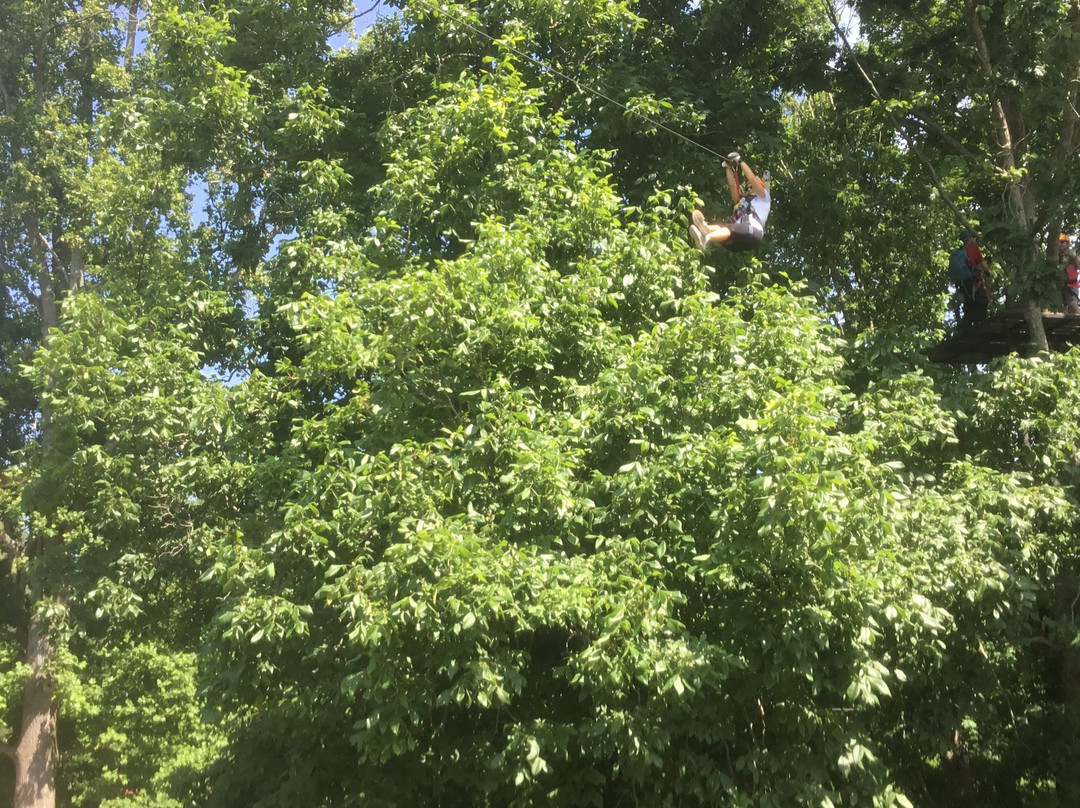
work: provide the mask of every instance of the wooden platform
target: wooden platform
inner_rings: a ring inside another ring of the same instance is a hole
[[[1016,310],[995,313],[985,320],[955,334],[928,351],[927,356],[934,362],[964,364],[984,364],[995,358],[1013,353],[1028,355],[1032,352],[1027,324],[1021,311]],[[1080,315],[1043,312],[1042,317],[1049,347],[1053,351],[1062,352],[1080,343]]]

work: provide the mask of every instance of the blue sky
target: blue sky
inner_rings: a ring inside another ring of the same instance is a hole
[[[376,21],[381,16],[385,16],[394,13],[395,9],[388,7],[386,3],[381,0],[357,0],[354,5],[352,30],[346,30],[330,38],[329,43],[337,50],[349,46],[351,38],[360,34]]]

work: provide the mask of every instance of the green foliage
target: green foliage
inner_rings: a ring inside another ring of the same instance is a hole
[[[220,301],[195,295],[172,311],[155,308],[128,323],[115,303],[85,292],[68,301],[63,329],[54,335],[29,372],[54,422],[48,451],[38,454],[34,478],[23,494],[37,534],[62,533],[65,543],[35,563],[36,578],[64,605],[51,616],[56,654],[52,664],[59,684],[60,742],[66,751],[60,771],[60,786],[69,805],[101,805],[132,798],[145,805],[185,805],[203,801],[204,773],[215,755],[215,730],[202,722],[202,700],[197,691],[197,655],[209,592],[199,585],[199,559],[212,528],[200,514],[204,507],[216,509],[231,496],[228,464],[221,453],[226,413],[223,387],[202,375],[197,333],[213,324]]]
[[[1074,229],[1079,219],[1075,196],[1067,190],[1075,171],[1074,82],[1080,59],[1076,9],[1054,0],[1024,4],[1003,0],[976,5],[930,2],[911,7],[887,3],[854,3],[864,41],[859,58],[893,117],[887,140],[917,154],[924,185],[938,177],[966,219],[977,226],[984,237],[984,249],[995,255],[997,288],[1013,301],[1028,293],[1052,308],[1059,305],[1056,245],[1049,239],[1059,228]],[[870,92],[848,57],[841,99],[845,109],[871,105]]]
[[[212,575],[229,595],[218,619],[215,665],[224,708],[250,706],[226,759],[250,765],[222,769],[223,800],[282,806],[301,793],[326,804],[603,804],[631,799],[652,804],[911,804],[903,793],[927,760],[951,751],[963,726],[965,748],[1000,756],[975,730],[1003,740],[1014,727],[990,681],[1033,682],[1005,640],[1038,626],[1037,582],[1049,572],[1041,536],[1067,528],[1069,508],[1054,487],[968,460],[930,376],[902,371],[849,389],[839,342],[809,298],[754,282],[719,299],[658,215],[622,211],[598,159],[567,147],[559,117],[544,118],[516,72],[503,66],[476,84],[464,80],[387,128],[393,161],[375,195],[382,214],[360,260],[345,269],[331,252],[322,263],[335,294],[303,297],[282,307],[304,357],[239,386],[237,403],[252,401],[282,454],[262,461],[289,480],[284,503],[251,532],[222,543]],[[984,678],[971,678],[981,647],[995,656]],[[282,255],[316,257],[302,239]],[[337,777],[300,765],[317,756]],[[1031,761],[1023,776],[1046,779],[1048,771]],[[287,752],[268,737],[291,737]]]
[[[70,805],[103,806],[137,805],[170,807],[205,803],[203,772],[215,754],[214,733],[201,721],[196,694],[196,655],[184,655],[149,645],[135,645],[118,653],[104,653],[97,661],[97,671],[82,670],[71,691],[62,694],[66,720],[61,732],[69,752],[64,767],[65,802]]]
[[[796,181],[783,183],[784,225],[799,248],[779,250],[776,261],[794,277],[806,279],[821,296],[823,307],[835,312],[847,332],[857,334],[902,323],[925,332],[943,321],[945,288],[942,248],[953,247],[952,241],[943,241],[941,235],[956,230],[951,213],[918,166],[911,166],[911,154],[892,138],[891,123],[879,110],[849,109],[840,95],[829,92],[790,101],[787,164]]]
[[[1052,190],[1071,175],[1047,131],[1029,132],[1017,167],[990,160],[992,98],[1008,98],[1052,122],[1071,42],[1039,33],[1062,14],[1058,4],[980,6],[998,68],[988,79],[954,43],[965,22],[954,4],[858,4],[866,35],[859,54],[888,96],[877,102],[839,59],[819,3],[527,2],[410,3],[331,61],[325,43],[343,4],[249,1],[209,7],[183,2],[153,6],[146,49],[134,61],[120,54],[120,20],[98,6],[5,9],[4,41],[19,42],[54,13],[44,104],[35,104],[24,50],[0,54],[0,74],[20,76],[0,115],[4,299],[3,432],[0,717],[16,742],[26,625],[45,620],[55,649],[43,672],[58,682],[61,799],[72,805],[798,805],[1033,804],[1068,786],[1076,723],[1062,683],[1077,625],[1060,600],[1076,563],[1076,356],[1000,363],[981,375],[944,374],[911,354],[932,337],[944,311],[938,265],[955,226],[913,155],[916,146],[941,170],[942,187],[985,226],[1016,290],[1036,289],[1040,264],[1001,192],[1030,177],[1041,229],[1077,218]],[[768,243],[756,259],[702,258],[685,243],[685,221],[701,195],[710,211],[725,206],[722,165],[672,128],[723,154],[735,146],[778,180]],[[35,303],[37,284],[85,266],[88,288],[60,284],[55,308]],[[939,133],[921,116],[943,104],[953,114]]]

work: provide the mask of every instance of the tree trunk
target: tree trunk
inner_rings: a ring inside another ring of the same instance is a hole
[[[21,730],[14,751],[15,773],[14,808],[55,808],[56,796],[55,778],[57,753],[56,722],[54,699],[56,684],[51,670],[52,648],[48,635],[48,626],[35,608],[40,593],[31,581],[31,597],[26,659],[30,674],[23,691]],[[42,325],[42,345],[47,344],[50,330],[59,324],[59,303],[48,254],[48,247],[41,233],[38,217],[30,212],[24,219],[33,262],[36,268],[39,286],[39,308]],[[42,406],[41,452],[47,452],[51,444],[51,421],[48,406]],[[31,557],[42,552],[43,544],[32,542],[28,551]]]
[[[1004,171],[1006,188],[1018,223],[1032,241],[1032,259],[1037,252],[1035,207],[1030,188],[1024,188],[1018,170],[1021,163],[1023,137],[1026,127],[1018,106],[1011,99],[1003,97],[994,85],[994,71],[991,53],[979,19],[976,0],[965,0],[964,14],[975,48],[975,52],[983,77],[986,81],[993,115],[997,128],[1000,151],[1001,167]],[[1045,353],[1049,350],[1040,308],[1030,291],[1023,291],[1020,301],[1030,340],[1036,350]]]
[[[131,70],[135,49],[135,44],[138,28],[138,16],[140,4],[139,0],[132,0],[129,7],[129,12],[127,30],[127,36],[125,46],[125,68],[129,71]]]
[[[54,808],[56,804],[56,779],[58,758],[55,653],[51,640],[49,618],[36,607],[53,602],[54,594],[35,577],[33,561],[64,538],[54,535],[37,536],[23,547],[16,546],[9,535],[0,528],[0,544],[12,557],[12,570],[21,570],[17,590],[19,616],[6,615],[20,635],[26,631],[25,661],[30,671],[22,692],[21,726],[10,744],[0,745],[0,752],[13,759],[15,774],[13,805],[17,808]],[[41,321],[41,344],[47,346],[52,329],[58,327],[64,299],[84,284],[85,259],[80,249],[64,243],[60,224],[54,225],[51,242],[42,231],[43,221],[49,218],[47,206],[39,209],[36,194],[30,194],[22,220],[25,251],[30,263],[23,285],[27,298],[37,305]],[[33,64],[28,90],[32,90],[33,110],[40,128],[48,126],[47,99],[55,89],[50,69],[56,65],[51,52],[59,25],[47,8],[30,43],[28,64]],[[50,406],[42,403],[39,453],[47,455],[52,444]],[[84,99],[76,105],[76,114],[88,126],[92,120],[91,81],[82,75]],[[130,0],[128,37],[133,49],[137,29],[139,0]],[[5,114],[13,112],[12,85],[0,88]],[[60,187],[53,189],[53,198],[62,210],[66,193]],[[85,38],[82,51],[92,53],[92,40]],[[78,80],[81,74],[75,69],[72,74]],[[36,277],[37,293],[31,291]],[[27,155],[34,150],[22,147]]]
[[[1041,309],[1030,294],[1024,294],[1021,299],[1022,312],[1027,326],[1029,338],[1033,347],[1041,353],[1049,353],[1049,347],[1042,316]]]
[[[1064,704],[1064,723],[1062,735],[1063,753],[1056,784],[1058,800],[1061,806],[1080,806],[1080,648],[1071,642],[1065,641],[1062,648],[1061,675],[1062,696]],[[1055,616],[1059,621],[1066,637],[1074,636],[1077,625],[1076,612],[1080,599],[1080,579],[1075,575],[1063,574],[1058,577],[1055,594]]]
[[[27,662],[32,672],[24,687],[21,734],[14,754],[16,778],[14,808],[55,808],[55,779],[57,753],[56,738],[56,719],[53,702],[56,684],[48,668],[52,650],[47,635],[47,627],[40,616],[34,615],[30,621],[28,640]]]

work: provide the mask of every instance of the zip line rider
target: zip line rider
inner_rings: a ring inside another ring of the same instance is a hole
[[[700,210],[695,210],[692,215],[693,223],[690,227],[690,232],[696,246],[703,251],[713,245],[719,244],[733,253],[756,248],[764,236],[764,226],[769,214],[771,203],[767,171],[763,180],[757,177],[738,152],[731,152],[725,160],[725,168],[729,190],[735,208],[732,221],[719,224],[709,224]],[[740,169],[746,180],[746,188],[740,187],[739,174]]]

